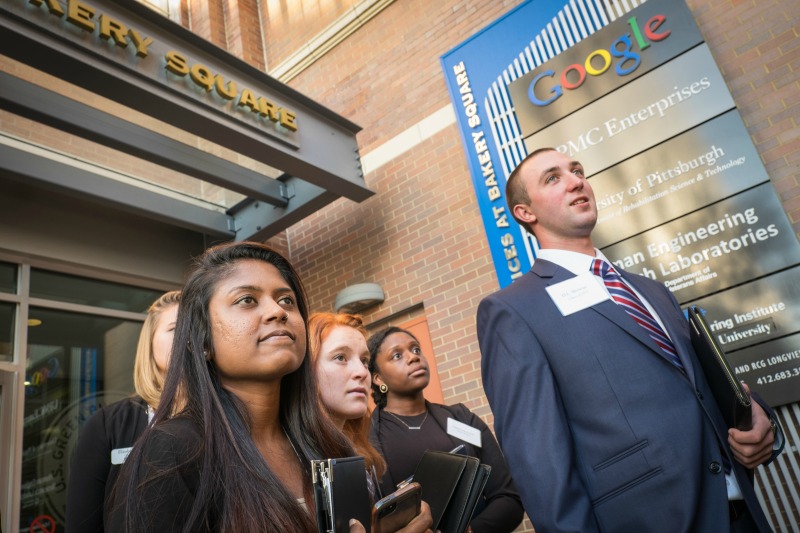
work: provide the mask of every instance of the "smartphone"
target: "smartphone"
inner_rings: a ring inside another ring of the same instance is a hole
[[[420,513],[421,507],[421,485],[415,482],[411,482],[375,503],[372,512],[372,533],[392,533],[404,527]]]

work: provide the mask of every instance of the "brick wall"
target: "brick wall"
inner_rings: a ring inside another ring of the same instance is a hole
[[[262,36],[262,29],[259,10],[259,2],[255,0],[243,0],[236,2],[225,2],[223,7],[225,15],[226,27],[225,33],[231,52],[250,64],[261,69],[265,69],[264,58],[264,40]]]
[[[189,21],[185,24],[196,34],[208,40],[223,49],[230,50],[229,43],[226,37],[224,0],[184,0],[188,8]]]
[[[473,2],[406,0],[396,2],[291,82],[292,86],[365,127],[358,140],[363,154],[447,103],[439,56],[521,2],[516,0]],[[689,6],[725,78],[795,229],[800,232],[800,185],[797,178],[800,155],[798,120],[800,39],[795,22],[800,16],[800,3],[790,0],[687,0]],[[263,66],[264,44],[271,64],[281,61],[358,2],[351,0],[333,2],[268,0],[182,0],[181,19],[191,30],[257,66]]]
[[[336,293],[352,283],[377,282],[385,289],[386,302],[365,314],[368,321],[379,320],[420,303],[424,305],[445,398],[450,403],[463,402],[491,421],[479,374],[479,358],[474,313],[482,296],[496,290],[497,284],[457,128],[451,126],[366,177],[367,183],[377,194],[360,205],[343,199],[288,230],[292,259],[305,278],[314,310],[331,310]],[[484,2],[479,9],[464,2],[428,2],[424,0],[407,0],[395,2],[289,84],[364,127],[358,138],[362,153],[366,153],[449,103],[439,57],[464,39],[510,9],[518,2]]]
[[[263,19],[269,28],[265,36],[266,45],[269,52],[269,65],[274,66],[285,60],[326,28],[338,18],[354,8],[360,2],[357,0],[313,1],[303,0],[298,1],[286,0],[261,0],[261,12]]]
[[[397,0],[358,31],[291,81],[290,85],[364,127],[358,138],[361,152],[365,153],[416,123],[449,102],[439,57],[520,2],[518,1],[486,1],[475,7],[476,2],[431,2],[423,0]]]

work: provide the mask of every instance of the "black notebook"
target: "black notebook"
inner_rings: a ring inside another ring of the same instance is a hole
[[[360,521],[367,533],[370,533],[372,506],[368,488],[365,464],[363,457],[342,458],[312,461],[312,474],[318,529],[319,533],[349,533],[349,519],[354,518]]]
[[[491,470],[489,465],[481,464],[477,458],[451,453],[427,450],[424,454],[417,467],[412,479],[422,486],[422,500],[429,504],[433,518],[432,531],[439,530],[443,533],[463,533],[468,526],[478,502],[482,495]]]
[[[724,352],[717,342],[706,321],[699,307],[693,305],[688,308],[691,341],[713,394],[717,403],[728,426],[746,431],[752,428],[751,402],[749,396],[733,370],[726,357]]]

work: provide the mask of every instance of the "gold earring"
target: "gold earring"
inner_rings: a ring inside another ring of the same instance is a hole
[[[388,386],[385,384],[381,384],[379,387],[380,392],[384,394],[386,394],[388,391]]]

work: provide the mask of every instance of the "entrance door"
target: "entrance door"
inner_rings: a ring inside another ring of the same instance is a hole
[[[35,327],[29,327],[24,400],[20,518],[19,526],[24,530],[50,523],[50,528],[40,530],[60,532],[64,530],[66,511],[66,499],[71,457],[83,425],[97,409],[131,394],[133,390],[133,364],[141,323],[137,321],[30,306],[30,317],[41,323]]]
[[[70,474],[70,460],[83,424],[98,408],[133,393],[133,366],[139,334],[146,310],[163,291],[89,278],[48,270],[22,263],[0,261],[0,531],[64,533],[65,527],[66,491]]]

